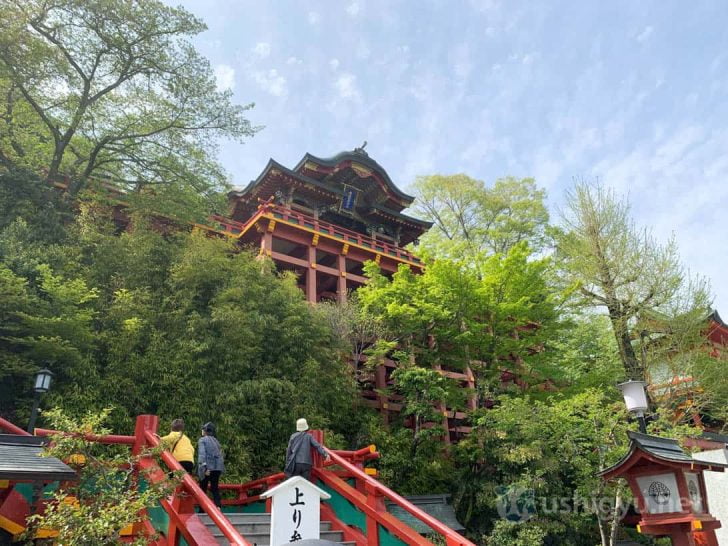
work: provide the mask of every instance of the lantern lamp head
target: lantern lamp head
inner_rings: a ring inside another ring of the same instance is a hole
[[[630,380],[617,385],[622,392],[627,409],[638,416],[643,415],[648,408],[648,404],[645,390],[646,382],[634,380]]]
[[[38,393],[44,393],[48,391],[50,387],[51,381],[54,374],[46,368],[44,368],[37,372],[35,380],[34,391]]]

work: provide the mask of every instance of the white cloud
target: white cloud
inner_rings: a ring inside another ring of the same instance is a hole
[[[261,58],[266,58],[270,56],[271,50],[271,45],[266,42],[258,42],[253,49],[253,53],[257,56]]]
[[[283,97],[287,95],[287,79],[275,69],[269,69],[271,70],[254,72],[252,76],[255,82],[265,91],[276,97]]]
[[[360,100],[360,94],[356,84],[356,76],[349,73],[344,73],[336,80],[335,85],[339,95],[342,99],[349,100]]]
[[[354,16],[358,15],[360,11],[360,7],[359,2],[355,1],[353,2],[347,6],[346,11],[349,15]]]
[[[216,80],[216,86],[218,91],[233,90],[235,83],[235,70],[230,65],[223,64],[215,66],[214,73]]]
[[[287,59],[286,64],[289,65],[300,65],[304,62],[301,59],[294,56],[292,56]]]
[[[329,65],[333,70],[337,70],[340,64],[340,61],[336,58],[334,58],[329,61]]]
[[[636,36],[636,40],[641,43],[643,43],[647,41],[651,36],[654,30],[655,29],[651,26],[647,26]]]
[[[319,13],[314,11],[310,11],[307,16],[308,20],[308,22],[312,25],[316,25],[320,22],[320,17]]]
[[[366,42],[360,42],[357,48],[356,54],[359,59],[363,60],[367,60],[371,54],[371,50]]]
[[[453,48],[453,49],[449,54],[449,62],[453,67],[453,71],[460,81],[467,80],[473,69],[474,65],[473,61],[471,59],[470,46],[466,43],[461,43]]]

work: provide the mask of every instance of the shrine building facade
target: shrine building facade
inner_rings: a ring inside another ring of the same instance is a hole
[[[228,194],[230,207],[229,216],[213,216],[213,231],[240,241],[242,245],[257,248],[260,255],[270,257],[279,270],[294,272],[309,302],[344,301],[348,294],[367,282],[363,269],[364,262],[376,262],[385,276],[390,276],[403,264],[416,273],[423,272],[424,263],[404,247],[420,238],[433,224],[405,214],[403,210],[412,204],[414,197],[402,192],[392,181],[386,171],[360,147],[328,158],[320,158],[307,153],[292,170],[271,159],[260,174],[243,189]],[[366,356],[361,356],[359,361],[350,363],[356,369],[364,404],[379,412],[386,421],[401,413],[403,404],[402,396],[392,391],[392,373],[398,364],[387,357],[374,371],[365,366]],[[442,402],[437,407],[445,433],[443,441],[456,441],[471,431],[465,412],[446,407]],[[467,365],[464,370],[437,369],[470,393],[475,393],[475,377]],[[474,394],[466,402],[471,409],[477,407]]]
[[[418,239],[433,224],[402,213],[415,199],[400,190],[392,181],[385,170],[360,147],[353,151],[340,153],[330,158],[320,158],[307,153],[292,170],[271,159],[261,173],[243,189],[229,193],[230,217],[215,216],[216,229],[248,245],[258,247],[260,253],[271,258],[279,270],[295,271],[309,303],[327,300],[344,300],[348,294],[366,282],[362,266],[369,259],[377,263],[385,275],[391,275],[403,263],[416,272],[422,272],[423,263],[404,247]]]

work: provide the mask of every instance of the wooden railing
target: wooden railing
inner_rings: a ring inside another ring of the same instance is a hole
[[[312,216],[290,208],[270,203],[262,203],[255,214],[244,223],[219,215],[214,215],[210,217],[216,224],[219,229],[233,236],[240,236],[247,228],[261,217],[269,215],[276,219],[295,224],[329,236],[343,243],[354,244],[377,253],[420,264],[421,260],[410,252],[392,243],[385,241],[317,219]]]
[[[285,207],[267,202],[263,207],[277,218],[286,221],[292,222],[320,233],[327,234],[345,243],[352,243],[378,253],[418,263],[422,262],[414,254],[392,243],[375,238],[313,217],[307,214]]]
[[[346,471],[349,478],[355,478],[356,487],[352,486],[334,473],[322,467],[315,467],[312,473],[326,485],[351,502],[366,515],[367,526],[366,533],[370,544],[379,544],[377,525],[382,525],[391,533],[410,545],[430,546],[432,543],[394,516],[386,511],[385,501],[395,504],[426,525],[443,538],[447,546],[476,546],[462,536],[365,473],[363,469],[349,461],[335,451],[324,448],[330,454],[325,466],[336,465]],[[377,541],[372,542],[374,532]]]
[[[409,545],[422,546],[433,546],[433,542],[424,537],[386,510],[385,502],[389,502],[400,507],[429,527],[435,534],[440,535],[447,546],[475,546],[473,543],[414,505],[367,474],[361,465],[368,460],[379,458],[379,454],[372,445],[356,451],[344,451],[325,449],[330,456],[325,462],[315,453],[312,477],[354,505],[364,516],[367,528],[360,531],[349,529],[343,531],[353,531],[352,538],[359,537],[356,541],[359,546],[378,546],[380,542],[378,526],[382,526],[389,533]],[[237,497],[226,502],[230,504],[247,504],[261,501],[260,494],[267,489],[276,485],[285,479],[284,474],[280,473],[243,484],[228,484],[220,487],[225,489],[237,491]],[[335,511],[322,504],[322,515],[324,510],[335,515]],[[322,438],[320,431],[311,431],[316,437]],[[355,485],[349,483],[353,478]]]
[[[395,504],[426,525],[443,539],[446,546],[475,546],[470,541],[420,509],[367,474],[362,467],[364,462],[380,457],[373,445],[354,451],[340,451],[324,448],[330,457],[324,461],[315,453],[312,477],[351,503],[365,516],[366,528],[351,533],[361,538],[356,542],[370,546],[379,546],[379,526],[409,545],[432,546],[432,542],[387,511],[385,502]],[[230,543],[239,546],[251,546],[200,488],[189,474],[185,474],[179,487],[172,499],[162,499],[160,504],[169,517],[169,526],[165,538],[151,543],[173,545],[182,537],[190,544],[205,545],[218,544],[195,515],[195,505],[206,513]],[[138,417],[134,436],[114,435],[86,435],[87,440],[107,444],[121,444],[131,446],[134,453],[140,454],[144,448],[157,447],[160,441],[156,434],[158,420],[156,416],[144,415]],[[260,494],[286,479],[283,473],[278,473],[244,484],[223,484],[220,489],[237,491],[236,498],[223,500],[225,505],[242,505],[261,501]],[[169,451],[162,451],[161,458],[168,469],[161,469],[151,457],[142,459],[141,468],[148,470],[149,480],[165,479],[169,470],[176,471],[183,470]],[[0,428],[16,434],[29,434],[0,417]],[[38,436],[50,436],[58,432],[47,429],[35,429]],[[312,431],[321,440],[321,431]],[[146,531],[151,533],[150,524],[146,522]]]
[[[172,499],[161,499],[160,504],[169,517],[169,525],[165,537],[157,541],[150,540],[149,544],[164,545],[178,545],[180,534],[190,545],[207,546],[218,545],[217,540],[208,532],[197,518],[194,507],[199,506],[201,510],[207,514],[230,544],[237,546],[251,546],[200,488],[191,476],[185,473],[179,486]],[[86,440],[103,444],[129,445],[135,454],[141,454],[145,448],[153,448],[159,446],[160,439],[155,435],[158,421],[156,416],[143,415],[138,417],[135,435],[83,435]],[[168,469],[163,469],[150,457],[142,457],[141,468],[147,471],[147,477],[154,481],[166,479],[169,471],[179,471],[184,470],[169,451],[162,451],[161,458]],[[0,428],[14,434],[30,435],[5,419],[0,418]],[[36,428],[35,435],[46,437],[60,433],[56,430]],[[156,532],[147,520],[137,531],[151,535]],[[190,525],[192,519],[197,519],[194,525]]]

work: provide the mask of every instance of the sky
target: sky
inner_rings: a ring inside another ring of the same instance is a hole
[[[307,152],[324,157],[368,143],[366,151],[386,169],[397,185],[405,191],[418,175],[464,173],[490,183],[502,176],[532,177],[546,190],[551,214],[557,219],[566,191],[577,180],[598,180],[629,200],[635,220],[664,242],[674,235],[684,262],[694,274],[706,276],[716,297],[714,306],[728,319],[728,244],[725,215],[728,208],[728,20],[728,2],[641,1],[521,2],[513,0],[380,0],[282,1],[184,0],[181,5],[204,20],[209,29],[194,39],[195,46],[213,63],[219,87],[232,89],[236,102],[256,104],[247,117],[264,129],[243,144],[223,142],[219,156],[237,187],[256,177],[271,157],[291,168]]]

